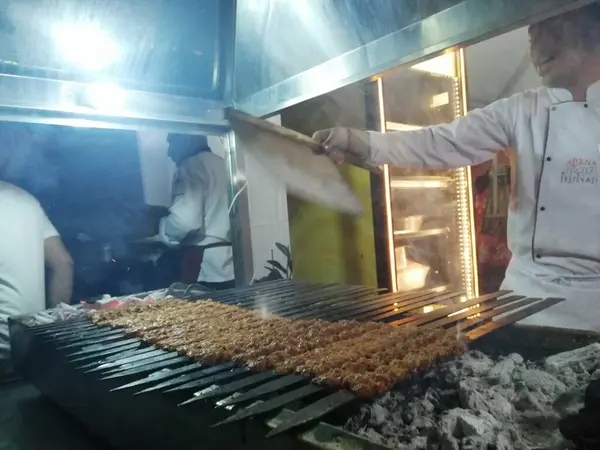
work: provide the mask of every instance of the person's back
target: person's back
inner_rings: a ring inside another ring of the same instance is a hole
[[[37,312],[45,308],[44,240],[58,234],[50,223],[36,199],[16,186],[0,181],[0,251],[0,362],[9,357],[7,317]]]
[[[178,169],[178,177],[201,185],[203,210],[203,234],[202,238],[192,244],[199,246],[209,246],[226,242],[230,242],[230,222],[228,210],[229,206],[228,185],[228,179],[225,161],[213,153],[206,150],[185,160]],[[206,248],[198,280],[200,281],[217,282],[234,279],[232,247],[229,245]]]

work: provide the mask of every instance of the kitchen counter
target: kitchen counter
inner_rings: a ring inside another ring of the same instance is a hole
[[[90,435],[78,422],[41,395],[33,386],[24,382],[0,385],[0,450],[45,450],[66,449],[89,450],[110,450],[110,448]]]

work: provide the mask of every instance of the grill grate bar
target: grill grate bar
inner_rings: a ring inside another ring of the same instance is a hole
[[[374,291],[370,288],[358,287],[352,287],[349,289],[342,289],[338,286],[332,286],[327,288],[316,290],[306,294],[301,292],[296,294],[296,296],[286,301],[282,301],[274,300],[274,304],[271,305],[267,302],[260,302],[252,306],[267,307],[274,313],[284,316],[289,316],[295,311],[305,309],[317,304],[335,303],[345,297],[367,292],[371,293]]]
[[[146,377],[116,388],[111,391],[116,391],[144,385],[146,384],[159,382],[159,381],[175,377],[179,375],[183,375],[194,371],[199,369],[203,367],[200,363],[194,363],[175,369],[171,369],[167,368],[151,374]]]
[[[184,362],[189,362],[189,358],[182,356],[175,356],[170,359],[150,364],[124,371],[107,375],[101,378],[101,380],[126,377],[154,371],[154,370],[168,367],[178,365]]]
[[[306,383],[310,382],[310,379],[299,375],[290,374],[257,387],[237,396],[225,399],[217,403],[220,406],[227,406],[255,400],[259,398],[303,382]]]
[[[58,346],[58,350],[65,350],[92,345],[105,343],[110,342],[121,339],[126,337],[125,333],[121,331],[120,333],[109,336],[103,338],[95,339],[82,340],[82,341],[70,343],[66,345]]]
[[[67,355],[68,359],[70,357],[77,356],[93,354],[97,353],[101,353],[108,350],[114,349],[134,343],[142,344],[141,340],[137,338],[131,338],[108,344],[98,343],[90,345],[75,352]]]
[[[501,306],[493,310],[486,312],[482,313],[476,317],[472,317],[467,321],[463,321],[462,324],[464,325],[463,330],[464,331],[471,329],[475,329],[476,326],[481,326],[482,323],[501,315],[521,308],[527,306],[532,305],[543,300],[540,298],[525,298],[527,299],[518,302],[510,303],[504,306]]]
[[[377,298],[378,294],[371,291],[364,291],[366,292],[361,292],[346,294],[328,298],[321,298],[309,304],[297,306],[284,311],[282,315],[289,318],[299,319],[322,318],[321,314],[326,311],[330,311],[334,310],[358,303],[365,302],[370,298]]]
[[[102,358],[120,354],[124,354],[128,352],[133,352],[129,354],[132,354],[139,349],[142,343],[131,343],[123,346],[107,350],[103,352],[90,354],[76,358],[69,359],[69,362],[73,363],[78,362],[87,361],[94,358],[100,358],[93,363],[96,364],[103,359]]]
[[[101,371],[106,371],[107,375],[110,372],[115,372],[131,368],[136,363],[147,364],[146,360],[149,359],[156,361],[155,357],[162,355],[174,355],[164,350],[149,347],[150,351],[145,350],[134,355],[119,359],[115,361],[107,362],[87,371],[86,373],[91,373]]]
[[[402,326],[410,324],[418,326],[428,322],[442,318],[462,310],[494,299],[505,294],[509,293],[509,291],[501,291],[495,293],[487,294],[467,301],[462,303],[448,306],[423,315],[414,315],[397,321],[391,322],[391,325],[396,326]]]
[[[193,389],[198,389],[202,387],[211,385],[217,382],[226,380],[243,375],[247,375],[251,373],[249,369],[244,367],[245,368],[236,368],[225,373],[220,373],[216,375],[201,378],[198,380],[190,382],[174,388],[170,389],[164,392],[172,392]]]
[[[317,394],[324,391],[323,388],[314,384],[307,385],[266,401],[261,401],[239,411],[237,413],[223,421],[212,426],[215,427],[254,417],[272,412],[281,408],[291,403]]]
[[[274,430],[267,434],[267,438],[273,437],[289,430],[319,419],[334,410],[358,399],[353,393],[344,390],[340,390],[307,406],[296,412],[287,420],[276,426]]]
[[[333,320],[342,320],[347,317],[356,320],[364,320],[363,317],[369,317],[370,314],[377,314],[386,311],[386,308],[400,308],[412,303],[418,298],[432,295],[432,292],[426,293],[421,292],[418,293],[398,295],[397,293],[386,294],[375,297],[372,301],[354,305],[349,305],[344,311],[335,311],[331,315],[327,315]]]
[[[220,386],[213,389],[209,388],[194,394],[194,397],[181,404],[188,404],[196,401],[205,400],[210,398],[219,397],[232,394],[242,389],[247,388],[279,376],[274,372],[261,372],[252,375],[241,380],[235,381],[231,383]]]
[[[82,370],[87,370],[96,366],[107,363],[112,362],[132,356],[141,355],[155,350],[155,347],[142,347],[138,345],[130,349],[123,351],[119,349],[114,350],[110,350],[112,353],[105,357],[98,356],[94,355],[76,359],[69,362],[74,362],[78,360],[82,359],[99,358],[82,366],[77,367],[77,369]]]
[[[71,319],[63,321],[50,323],[51,324],[36,325],[31,328],[31,332],[35,334],[46,333],[51,333],[64,328],[71,328],[79,326],[84,326],[89,325],[89,321],[83,317],[81,318]]]
[[[466,337],[470,340],[475,340],[496,330],[505,326],[513,324],[527,317],[543,310],[551,307],[565,300],[561,298],[548,298],[495,321],[489,322],[466,333]]]
[[[513,295],[497,299],[482,303],[480,307],[471,309],[462,313],[451,316],[447,316],[418,325],[427,328],[440,328],[451,324],[455,324],[477,314],[489,313],[492,317],[499,314],[499,310],[506,305],[520,303],[526,297]],[[538,301],[542,299],[537,299]]]
[[[392,306],[385,308],[385,312],[379,313],[375,315],[370,314],[367,316],[362,316],[360,320],[377,321],[387,321],[397,316],[406,314],[435,303],[440,304],[445,302],[449,302],[463,295],[462,293],[451,292],[441,295],[430,294],[429,296],[421,298],[418,301],[412,302],[402,307],[396,307]]]
[[[194,373],[180,376],[176,378],[145,389],[133,395],[137,395],[173,387],[192,381],[232,369],[236,366],[233,362],[219,365],[206,368]]]

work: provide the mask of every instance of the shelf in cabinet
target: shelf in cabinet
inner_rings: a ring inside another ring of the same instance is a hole
[[[394,231],[394,238],[396,241],[401,240],[405,240],[422,238],[434,236],[438,236],[446,234],[449,232],[449,228],[437,228],[433,229],[429,229],[416,231]]]
[[[447,188],[452,181],[452,178],[446,177],[422,176],[424,177],[396,177],[391,179],[390,186],[393,189],[418,189],[441,188]]]

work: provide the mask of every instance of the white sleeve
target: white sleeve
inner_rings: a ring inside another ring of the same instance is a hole
[[[520,99],[519,95],[493,103],[482,109],[474,110],[450,123],[437,125],[415,130],[386,133],[369,132],[370,136],[371,155],[375,163],[402,166],[442,168],[453,168],[482,163],[493,158],[495,153],[512,146],[518,105]]]
[[[190,232],[203,233],[204,227],[204,195],[205,191],[203,182],[195,175],[184,169],[180,175],[181,179],[169,211],[169,215],[161,220],[160,231],[160,235],[163,241],[168,244],[180,243]]]
[[[43,210],[40,205],[40,212],[42,216],[41,218],[42,224],[42,231],[44,240],[52,237],[59,236],[59,234],[47,216]]]

